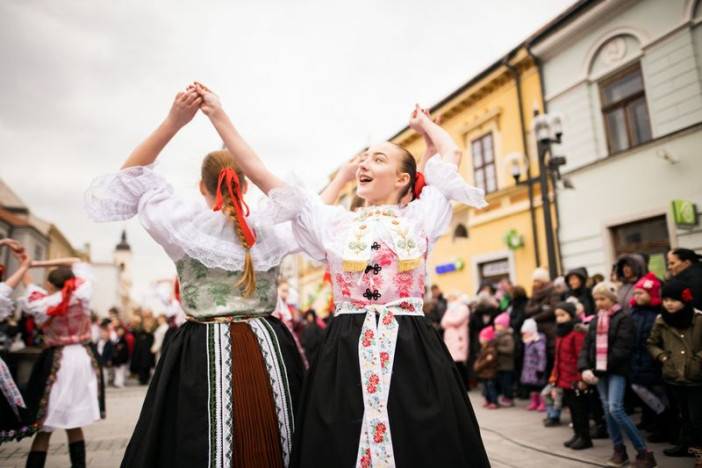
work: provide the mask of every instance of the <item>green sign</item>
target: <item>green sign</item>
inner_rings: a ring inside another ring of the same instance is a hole
[[[650,256],[648,265],[649,271],[653,272],[659,279],[665,278],[666,268],[666,262],[664,254],[655,254]]]
[[[516,229],[511,229],[504,235],[503,239],[505,243],[510,250],[515,250],[524,246],[524,242],[523,237]]]
[[[672,205],[673,215],[676,226],[681,227],[695,227],[698,223],[698,219],[696,206],[693,202],[685,200],[673,200]]]

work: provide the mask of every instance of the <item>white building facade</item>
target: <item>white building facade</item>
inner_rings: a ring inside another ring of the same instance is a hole
[[[661,275],[665,267],[664,253],[673,246],[702,250],[702,228],[698,220],[702,198],[702,0],[606,0],[581,2],[533,37],[529,48],[541,64],[544,97],[547,111],[563,115],[563,142],[554,146],[554,154],[567,156],[567,163],[561,170],[575,188],[558,190],[559,238],[563,270],[586,266],[590,273],[609,274],[613,261],[622,254],[640,251],[649,255],[651,270]]]

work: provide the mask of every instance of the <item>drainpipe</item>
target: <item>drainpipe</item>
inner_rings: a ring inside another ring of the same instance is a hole
[[[516,88],[521,132],[521,138],[524,154],[527,161],[527,167],[526,172],[530,215],[532,234],[534,241],[535,262],[537,267],[541,265],[539,242],[538,241],[538,231],[536,221],[536,216],[534,202],[534,193],[530,159],[526,137],[526,130],[525,117],[523,105],[521,86],[521,77],[519,71],[510,62],[510,57],[506,56],[502,62],[509,71],[514,79]]]
[[[539,78],[541,101],[542,108],[544,114],[547,113],[547,103],[545,97],[545,93],[543,67],[541,60],[536,56],[533,53],[531,49],[531,43],[527,42],[524,46],[528,55],[532,60],[537,68]],[[557,253],[558,270],[563,274],[564,274],[560,244],[560,217],[555,181],[553,181],[554,195],[553,200],[555,209],[556,231],[556,239],[555,246]]]

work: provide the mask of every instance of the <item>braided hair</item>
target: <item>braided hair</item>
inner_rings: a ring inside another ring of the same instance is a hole
[[[201,177],[205,187],[209,193],[216,197],[220,206],[215,206],[214,210],[221,209],[224,214],[232,220],[235,232],[245,251],[245,259],[241,277],[236,284],[242,291],[243,297],[249,297],[253,295],[256,289],[256,278],[251,253],[251,249],[256,241],[251,229],[246,222],[244,212],[245,207],[248,215],[248,208],[241,197],[241,193],[246,186],[246,180],[244,174],[235,164],[232,156],[227,150],[219,150],[210,153],[204,158],[201,171]],[[226,172],[231,178],[223,176]],[[222,183],[226,177],[226,183]]]

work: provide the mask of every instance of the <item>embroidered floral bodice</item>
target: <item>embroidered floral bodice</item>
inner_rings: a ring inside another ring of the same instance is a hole
[[[241,275],[240,271],[229,271],[217,268],[208,268],[202,262],[186,256],[176,262],[181,291],[181,304],[187,315],[200,319],[204,319],[220,316],[235,316],[252,317],[270,315],[275,308],[277,301],[277,278],[280,267],[274,267],[265,272],[257,271],[256,276],[256,292],[250,297],[242,297],[240,290],[236,285]]]
[[[383,304],[407,297],[423,298],[426,275],[426,257],[431,245],[444,233],[450,222],[452,214],[451,199],[477,207],[486,206],[482,190],[467,185],[458,173],[456,166],[435,157],[428,161],[425,172],[428,185],[424,189],[420,198],[404,206],[383,206],[364,208],[355,213],[338,206],[326,206],[316,196],[308,195],[300,212],[293,224],[293,230],[302,249],[316,260],[327,263],[332,279],[335,303],[350,302],[360,305],[371,304]]]

